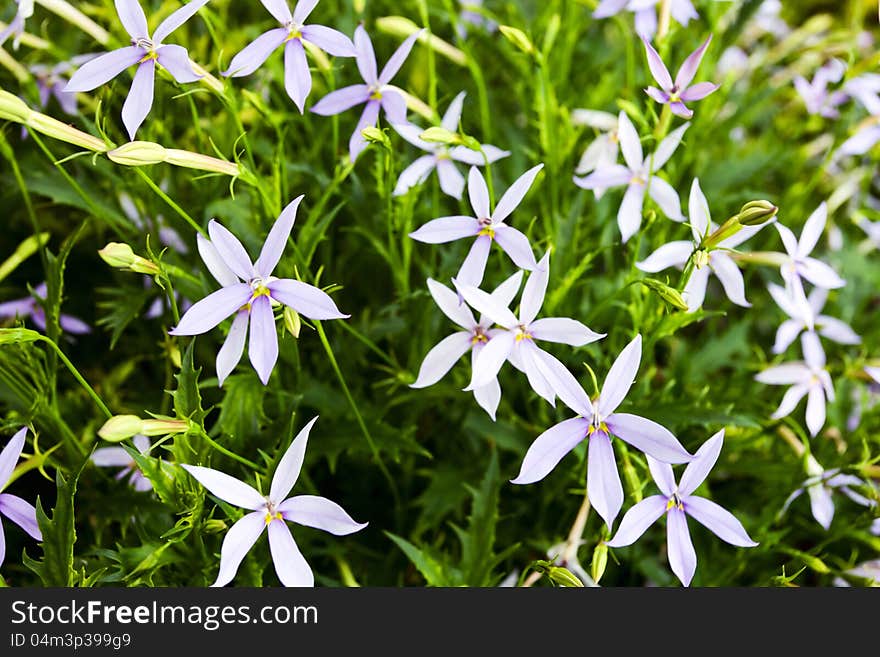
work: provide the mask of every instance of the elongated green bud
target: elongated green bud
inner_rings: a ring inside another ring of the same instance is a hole
[[[499,29],[506,38],[523,52],[530,55],[535,52],[535,47],[525,33],[517,28],[505,25],[500,25]]]
[[[430,127],[421,133],[418,137],[424,141],[432,143],[439,143],[449,145],[459,145],[462,143],[461,136],[442,127]]]
[[[189,429],[190,423],[186,420],[177,420],[168,418],[166,419],[151,419],[143,420],[141,433],[146,436],[155,436],[182,433]]]
[[[567,587],[579,587],[583,588],[583,584],[580,579],[575,576],[572,572],[565,568],[556,566],[552,566],[547,569],[547,574],[551,581],[560,586]]]
[[[236,163],[205,155],[184,150],[174,149],[165,149],[164,161],[172,165],[223,174],[235,177],[241,176],[240,166]]]
[[[649,278],[644,278],[640,280],[643,285],[658,295],[665,303],[678,310],[687,311],[689,307],[679,291],[655,279]]]
[[[103,439],[110,442],[118,442],[132,437],[135,435],[142,433],[143,424],[143,420],[137,416],[133,415],[118,415],[108,419],[98,431],[98,435]]]
[[[30,128],[42,134],[95,152],[106,152],[109,148],[102,140],[40,112],[32,112],[25,124]]]
[[[739,223],[744,226],[750,226],[759,225],[773,218],[778,213],[778,207],[765,200],[755,200],[747,203],[742,207],[738,216]]]
[[[153,262],[135,254],[129,244],[112,242],[97,252],[108,265],[118,268],[142,274],[155,275],[159,273],[159,267]]]
[[[156,164],[164,162],[166,157],[166,149],[162,146],[156,143],[147,141],[133,141],[107,152],[108,158],[115,163],[127,166],[140,166]]]
[[[302,324],[300,316],[296,311],[288,306],[284,306],[283,317],[285,328],[296,338],[298,338],[300,334]]]
[[[594,581],[598,583],[603,575],[607,566],[608,554],[608,548],[605,542],[601,542],[596,547],[593,554],[591,568],[591,575]]]
[[[0,90],[0,119],[9,120],[21,123],[26,123],[33,112],[22,99],[4,90]]]

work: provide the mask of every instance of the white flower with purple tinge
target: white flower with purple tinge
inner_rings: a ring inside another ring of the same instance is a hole
[[[115,479],[127,478],[129,484],[137,491],[144,492],[152,489],[152,484],[142,473],[134,460],[124,448],[117,446],[96,449],[90,459],[97,467],[118,467],[122,469],[116,474]],[[149,438],[138,433],[132,438],[132,442],[141,454],[147,454],[151,444]]]
[[[539,164],[521,175],[507,190],[492,211],[485,178],[475,166],[470,168],[468,180],[468,194],[475,216],[451,216],[438,218],[428,222],[409,235],[412,239],[431,244],[446,243],[460,239],[475,238],[472,246],[455,277],[459,285],[479,286],[482,281],[492,243],[496,242],[519,268],[529,270],[535,269],[536,262],[529,240],[523,233],[505,223],[505,219],[516,209],[530,188],[544,164]]]
[[[131,66],[137,66],[130,91],[122,108],[122,119],[130,138],[134,141],[136,133],[150,111],[154,97],[155,67],[157,63],[167,70],[178,83],[196,82],[202,77],[195,73],[185,48],[178,45],[166,45],[161,42],[196,13],[209,0],[192,0],[163,20],[150,37],[145,14],[137,0],[115,0],[116,9],[120,20],[131,39],[131,45],[101,55],[81,66],[72,77],[65,88],[66,92],[83,92],[90,91],[106,83]]]
[[[704,55],[705,51],[712,39],[711,34],[699,48],[689,55],[679,69],[674,82],[660,56],[647,39],[643,38],[650,71],[656,82],[660,85],[660,89],[650,86],[644,90],[648,95],[658,103],[668,105],[671,111],[678,116],[687,119],[693,118],[693,111],[686,107],[684,103],[701,100],[719,88],[718,84],[703,82],[691,85],[693,79]]]
[[[613,164],[601,167],[583,178],[575,176],[573,181],[579,186],[586,189],[604,189],[621,186],[628,186],[617,214],[617,220],[624,243],[639,230],[642,218],[642,209],[646,191],[667,217],[675,221],[683,221],[678,193],[669,183],[655,175],[675,152],[689,124],[685,124],[673,131],[662,140],[653,154],[644,157],[638,133],[625,112],[621,111],[618,118],[618,133],[620,146],[626,165]]]
[[[807,81],[803,76],[796,76],[793,81],[795,88],[805,104],[809,114],[818,114],[826,118],[838,118],[839,114],[837,107],[850,97],[843,91],[828,92],[827,87],[829,83],[837,83],[842,79],[846,66],[841,60],[833,59],[826,64],[819,68],[814,75],[812,81]]]
[[[801,335],[801,342],[805,361],[790,362],[768,368],[755,376],[755,380],[769,385],[787,385],[791,386],[786,392],[778,408],[772,415],[771,419],[778,419],[789,415],[805,395],[807,395],[806,424],[813,437],[820,431],[826,420],[826,401],[834,401],[835,395],[830,375],[825,368],[826,357],[816,333],[808,331]]]
[[[25,23],[26,19],[32,17],[34,10],[34,0],[14,0],[18,6],[15,15],[6,28],[0,31],[0,46],[3,45],[10,35],[14,35],[13,46],[14,51],[18,49],[21,37],[24,32]]]
[[[44,309],[39,302],[45,300],[47,295],[47,286],[44,281],[33,289],[33,295],[0,304],[0,319],[7,318],[30,318],[40,331],[46,331],[46,317]],[[87,334],[91,332],[91,327],[80,319],[62,312],[59,316],[59,323],[62,330],[68,333],[76,335]]]
[[[393,54],[380,73],[377,73],[377,64],[371,40],[363,25],[357,25],[354,36],[354,42],[356,62],[364,83],[348,86],[331,92],[325,96],[310,109],[314,113],[325,116],[338,114],[357,105],[366,104],[356,127],[349,140],[349,159],[354,162],[367,143],[361,132],[366,128],[375,126],[382,108],[390,124],[405,123],[407,110],[405,99],[401,93],[390,86],[390,81],[401,68],[422,30],[410,35]]]
[[[636,263],[636,267],[645,272],[655,273],[672,266],[682,268],[695,252],[695,266],[682,294],[688,305],[688,312],[693,312],[702,306],[707,288],[710,273],[714,273],[721,283],[728,298],[734,303],[743,307],[751,306],[745,297],[743,276],[731,257],[725,251],[733,249],[754,235],[764,225],[743,227],[732,236],[720,242],[714,250],[701,249],[702,241],[718,228],[711,220],[707,201],[699,185],[699,181],[695,178],[692,184],[689,201],[689,221],[693,236],[693,242],[685,240],[670,242],[658,248],[643,261]]]
[[[852,489],[851,486],[868,486],[866,482],[852,475],[840,474],[840,468],[825,470],[812,455],[807,455],[806,466],[808,477],[801,487],[794,491],[783,504],[782,514],[788,509],[791,503],[806,491],[810,499],[811,511],[814,518],[825,530],[829,529],[835,513],[835,507],[832,495],[835,490],[839,490],[857,504],[870,508],[876,506],[876,502],[863,496]]]
[[[740,547],[754,547],[759,544],[752,540],[739,520],[728,511],[716,503],[704,497],[693,495],[694,491],[701,485],[716,462],[722,448],[724,432],[723,428],[700,447],[682,475],[680,482],[676,484],[672,467],[648,455],[647,459],[652,478],[662,494],[647,497],[627,511],[614,537],[606,543],[610,547],[624,547],[633,543],[655,522],[665,514],[667,518],[667,555],[671,569],[684,586],[689,586],[696,570],[697,558],[689,532],[687,516],[691,517],[727,543]]]
[[[332,55],[340,57],[355,57],[355,46],[349,38],[337,30],[320,25],[304,23],[317,4],[319,0],[299,0],[291,14],[286,0],[260,0],[264,6],[282,26],[262,34],[236,55],[223,75],[235,77],[250,75],[278,48],[284,44],[285,80],[285,90],[301,112],[313,85],[303,42],[308,42]]]
[[[481,145],[482,153],[460,145],[452,147],[443,144],[423,141],[420,137],[424,129],[410,123],[392,125],[395,129],[406,141],[429,154],[418,158],[400,173],[393,193],[395,196],[405,194],[411,188],[424,182],[432,171],[436,169],[441,189],[445,193],[460,200],[464,189],[464,178],[453,162],[460,162],[474,166],[483,166],[487,159],[490,164],[511,154],[490,144]],[[453,133],[458,132],[465,92],[461,92],[453,99],[441,121],[441,127]]]
[[[660,0],[602,0],[592,14],[594,18],[606,18],[617,14],[623,10],[627,10],[634,13],[636,34],[649,38],[656,34],[658,23],[656,6]],[[690,20],[700,17],[699,16],[690,0],[671,0],[670,13],[672,18],[682,26],[687,26]]]
[[[555,317],[536,319],[544,300],[549,279],[549,251],[541,260],[528,278],[521,297],[518,318],[500,299],[473,286],[454,281],[459,292],[468,304],[504,329],[494,333],[474,361],[471,382],[465,390],[475,390],[492,383],[506,360],[526,374],[530,385],[534,391],[552,405],[558,393],[554,377],[546,375],[545,370],[555,371],[559,368],[566,369],[557,359],[537,346],[535,341],[544,341],[575,346],[583,346],[603,338],[605,334],[596,333],[580,322],[571,318]]]
[[[461,302],[457,294],[445,286],[429,278],[427,282],[431,294],[438,306],[444,314],[463,330],[449,335],[432,348],[425,357],[421,365],[416,381],[409,386],[413,388],[422,388],[432,385],[441,379],[463,355],[471,351],[473,364],[482,350],[492,337],[498,333],[499,329],[492,329],[493,321],[484,314],[476,321],[469,307]],[[474,398],[494,421],[501,396],[501,389],[496,377],[483,386],[473,389]],[[497,287],[490,295],[494,301],[507,309],[520,287],[523,275],[521,269]]]
[[[817,332],[821,336],[838,343],[848,345],[860,344],[861,339],[848,324],[836,318],[820,314],[828,298],[828,290],[816,287],[810,293],[805,302],[787,289],[770,282],[768,288],[772,297],[780,308],[790,317],[778,327],[772,353],[783,353],[800,334],[804,330]]]
[[[460,0],[461,10],[459,14],[459,21],[456,25],[456,29],[458,36],[462,39],[467,38],[467,25],[483,28],[487,32],[493,32],[497,30],[498,26],[496,22],[488,18],[483,15],[483,0]]]
[[[243,559],[259,538],[263,530],[267,530],[271,555],[277,575],[283,585],[291,587],[314,587],[313,572],[301,553],[285,521],[322,530],[340,536],[354,533],[366,527],[368,523],[357,523],[337,504],[326,498],[313,495],[300,495],[287,498],[301,471],[310,430],[318,418],[314,417],[298,434],[282,457],[274,474],[268,495],[263,495],[248,484],[211,468],[189,465],[181,466],[214,495],[223,501],[250,511],[230,528],[223,541],[218,575],[213,587],[223,586],[233,579]]]
[[[827,219],[827,204],[823,201],[806,221],[799,240],[790,229],[777,222],[775,224],[788,256],[787,260],[781,266],[781,274],[787,285],[800,287],[800,292],[795,289],[794,294],[802,294],[803,287],[801,278],[818,287],[829,289],[836,289],[845,285],[845,281],[828,264],[810,256],[824,230]]]
[[[589,145],[584,151],[575,170],[575,174],[583,176],[597,169],[601,169],[615,165],[617,161],[619,152],[618,117],[608,112],[584,109],[574,109],[571,118],[573,124],[587,126],[597,129],[601,132]],[[604,188],[597,187],[593,189],[596,200],[604,194]]]
[[[585,439],[589,441],[587,469],[587,493],[591,503],[610,529],[622,506],[624,496],[611,441],[612,435],[649,455],[668,463],[686,463],[693,458],[669,430],[653,421],[636,415],[616,412],[634,382],[641,358],[641,336],[637,335],[621,352],[611,367],[598,397],[593,403],[568,369],[543,370],[544,375],[555,382],[560,399],[580,416],[559,423],[538,436],[526,453],[519,474],[511,483],[526,484],[541,480],[570,452]]]
[[[172,335],[197,335],[207,332],[234,313],[232,325],[215,361],[220,386],[241,359],[250,322],[249,358],[263,384],[267,384],[278,357],[278,344],[273,305],[286,305],[307,318],[318,320],[346,318],[350,316],[340,312],[329,295],[316,287],[294,279],[279,279],[271,274],[280,260],[294,223],[297,209],[303,197],[299,196],[284,209],[269,232],[256,262],[252,262],[243,246],[235,236],[214,219],[209,224],[210,241],[198,233],[197,240],[199,252],[209,271],[223,287],[191,306],[174,329],[168,331]]]
[[[0,517],[4,516],[20,527],[32,537],[38,541],[42,541],[42,537],[36,517],[36,510],[32,505],[16,495],[0,492]],[[4,490],[9,483],[18,460],[24,447],[27,429],[26,426],[14,434],[0,454],[0,491]],[[4,532],[2,521],[0,521],[0,567],[4,561],[6,549]]]
[[[61,62],[53,66],[35,64],[29,67],[30,72],[34,75],[37,84],[40,104],[42,108],[46,107],[51,97],[55,97],[61,108],[66,114],[73,115],[77,114],[77,104],[76,93],[65,90],[68,80],[65,76],[74,67],[79,66],[97,57],[98,53],[90,53],[73,57],[70,61]]]

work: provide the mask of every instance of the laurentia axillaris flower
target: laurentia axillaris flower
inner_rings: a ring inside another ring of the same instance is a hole
[[[36,509],[29,503],[17,496],[9,493],[0,492],[0,516],[4,517],[16,524],[36,540],[42,541],[42,534],[37,522]],[[0,453],[0,491],[3,491],[8,485],[25,444],[27,427],[23,427],[13,436]],[[0,567],[5,559],[6,547],[2,521],[0,521]]]

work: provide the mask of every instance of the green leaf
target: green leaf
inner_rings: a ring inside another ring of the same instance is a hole
[[[37,251],[41,244],[45,245],[49,238],[49,232],[43,232],[38,235],[32,235],[27,238],[18,245],[15,250],[0,266],[0,282],[4,279],[11,273],[24,261]]]
[[[198,379],[201,368],[195,369],[193,357],[195,340],[191,340],[185,351],[181,360],[181,368],[180,373],[174,375],[179,385],[173,394],[174,408],[179,418],[192,419],[200,423],[205,414],[201,405],[201,397],[198,387]]]
[[[442,566],[436,559],[424,551],[403,538],[386,531],[384,533],[401,549],[423,576],[429,586],[445,586],[449,585]]]
[[[56,503],[50,519],[46,514],[38,497],[36,511],[37,520],[42,536],[43,558],[38,561],[25,556],[25,564],[39,576],[45,586],[71,587],[78,581],[78,575],[73,565],[73,552],[76,535],[74,519],[74,499],[79,472],[66,481],[60,470],[56,470],[56,486],[57,492]]]
[[[229,437],[234,444],[241,444],[250,438],[257,435],[261,427],[266,421],[263,407],[263,403],[267,388],[261,384],[253,372],[229,376],[224,382],[223,389],[225,393],[223,400],[220,405],[220,413],[215,430],[220,426],[223,434]]]
[[[131,456],[140,470],[151,483],[154,490],[162,502],[173,507],[177,505],[177,499],[174,487],[175,472],[172,466],[160,459],[143,454],[137,449],[128,445],[123,444],[119,445]]]
[[[466,584],[470,586],[487,586],[496,561],[493,551],[495,540],[495,530],[498,518],[498,506],[500,487],[500,478],[497,452],[493,449],[491,453],[489,466],[478,489],[467,487],[473,499],[467,532],[454,526],[462,545],[461,570]]]

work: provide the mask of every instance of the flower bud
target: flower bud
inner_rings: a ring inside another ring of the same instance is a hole
[[[462,142],[461,137],[457,134],[441,127],[431,127],[420,133],[419,138],[430,143],[439,143],[447,145],[460,145]]]
[[[390,140],[385,132],[375,127],[366,127],[361,132],[362,135],[368,142],[377,144],[390,151],[392,150]]]
[[[164,149],[164,162],[177,166],[224,174],[234,177],[239,177],[241,172],[238,164],[209,156],[184,150],[174,149]]]
[[[299,314],[292,307],[284,306],[283,317],[284,325],[288,332],[296,338],[299,337],[302,324]]]
[[[526,54],[533,54],[535,50],[534,46],[528,37],[523,31],[513,27],[505,25],[500,25],[499,29],[506,38],[523,52]]]
[[[136,415],[118,415],[108,419],[98,431],[98,435],[103,439],[110,442],[120,442],[142,432],[144,421]]]
[[[773,218],[778,213],[778,207],[765,200],[755,200],[747,203],[742,207],[738,216],[738,222],[744,226],[753,226],[762,224]]]
[[[25,123],[26,126],[44,135],[96,152],[106,152],[109,148],[102,140],[40,112],[32,112]]]
[[[601,542],[596,547],[593,554],[591,568],[591,575],[594,581],[598,583],[603,575],[607,566],[608,554],[608,547],[605,542]]]
[[[102,259],[110,265],[114,267],[142,274],[155,275],[159,273],[159,267],[153,262],[135,254],[128,244],[111,242],[98,252]]]
[[[127,166],[141,166],[161,163],[165,161],[166,153],[166,149],[157,143],[145,141],[132,141],[121,146],[113,150],[107,152],[108,158],[115,163]]]
[[[720,243],[736,234],[743,227],[738,220],[738,214],[727,220],[702,242],[702,247],[707,250],[717,247]]]
[[[187,431],[190,425],[187,420],[177,420],[169,418],[161,419],[150,419],[142,421],[142,430],[139,432],[147,436],[156,436],[180,433]]]
[[[657,294],[665,303],[678,310],[687,311],[688,306],[679,291],[655,279],[649,278],[643,278],[640,282],[645,286]]]
[[[572,572],[565,568],[556,566],[552,566],[547,569],[547,574],[551,581],[560,586],[567,587],[579,587],[583,588],[583,584],[580,579],[575,576]]]
[[[4,90],[0,90],[0,119],[14,121],[20,123],[26,123],[33,112],[22,99]]]

